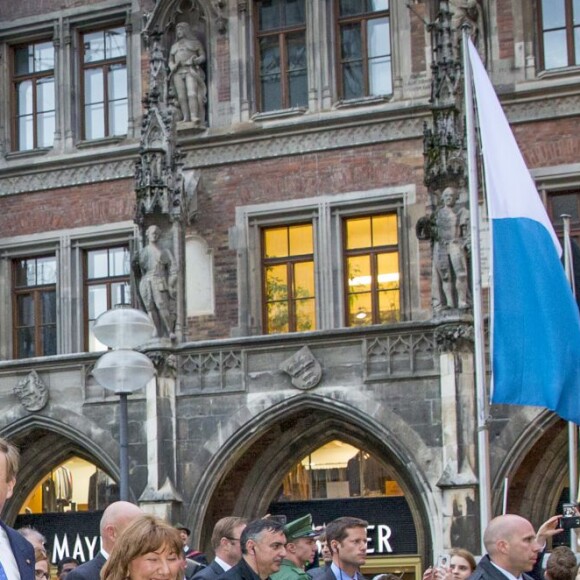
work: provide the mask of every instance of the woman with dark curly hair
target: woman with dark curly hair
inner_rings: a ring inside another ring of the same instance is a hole
[[[162,520],[152,515],[144,515],[137,519],[125,529],[117,541],[110,556],[101,572],[101,580],[150,580],[154,579],[169,580],[182,580],[184,573],[184,562],[181,537],[179,531]]]

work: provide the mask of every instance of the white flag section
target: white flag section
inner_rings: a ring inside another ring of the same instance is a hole
[[[564,419],[580,424],[580,316],[560,260],[561,248],[489,78],[473,44],[469,41],[468,46],[481,139],[487,198],[492,235],[492,403],[542,406],[554,411]]]

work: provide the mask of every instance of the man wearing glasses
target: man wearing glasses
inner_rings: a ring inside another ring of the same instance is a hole
[[[211,539],[211,544],[215,554],[215,558],[211,564],[197,572],[194,576],[194,580],[215,580],[239,562],[242,556],[240,540],[241,535],[246,526],[247,522],[244,518],[230,516],[218,520],[214,527]]]

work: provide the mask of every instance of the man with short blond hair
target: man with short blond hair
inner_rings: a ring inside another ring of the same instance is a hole
[[[11,580],[34,580],[35,576],[34,563],[35,565],[34,550],[31,544],[20,534],[0,521],[0,578],[7,578]],[[19,467],[19,453],[15,446],[0,437],[0,514],[7,500],[12,496]]]
[[[243,518],[233,516],[229,516],[220,519],[215,525],[212,533],[211,544],[215,554],[215,558],[213,562],[206,567],[199,571],[193,576],[194,580],[215,580],[239,562],[242,556],[240,540],[242,533],[248,521]]]

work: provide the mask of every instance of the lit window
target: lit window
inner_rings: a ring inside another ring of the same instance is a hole
[[[256,31],[256,48],[258,56],[258,107],[261,112],[306,106],[308,91],[305,31],[305,0],[259,0],[256,4]]]
[[[55,125],[55,110],[54,47],[51,41],[14,47],[13,57],[14,123],[13,121],[14,149],[20,151],[51,147],[54,141]]]
[[[363,326],[396,322],[400,320],[400,282],[397,215],[393,213],[378,215],[348,218],[344,220],[346,290],[346,322],[348,326]]]
[[[338,72],[340,97],[346,100],[372,96],[388,95],[392,93],[391,50],[389,0],[336,0],[338,17],[337,22],[339,42],[338,51],[339,68]]]
[[[128,123],[128,105],[126,51],[126,36],[124,28],[120,27],[82,34],[83,124],[83,137],[88,140],[126,134]]]
[[[131,304],[131,296],[129,280],[130,274],[130,256],[129,251],[125,246],[116,248],[104,248],[86,251],[86,267],[85,292],[86,316],[85,333],[88,352],[106,350],[106,346],[99,342],[91,332],[96,318],[102,313],[118,304]]]
[[[266,228],[262,231],[263,249],[264,316],[265,324],[265,333],[279,333],[314,330],[316,326],[315,293],[313,247],[313,232],[312,223],[288,226]]]
[[[19,513],[27,518],[26,524],[38,529],[43,529],[42,520],[46,521],[46,514],[50,514],[53,522],[65,522],[70,512],[84,512],[102,510],[115,501],[119,500],[119,487],[113,478],[93,464],[77,456],[73,456],[64,462],[45,471],[42,464],[38,465],[32,477],[36,479],[36,485],[22,504]],[[47,539],[50,545],[59,545],[55,540],[56,536],[60,534],[59,523],[56,523],[46,530],[50,534]],[[63,544],[65,555],[69,553],[66,540]]]
[[[15,260],[13,267],[14,337],[15,358],[25,358],[52,355],[56,354],[56,281],[57,275],[56,260],[54,256]]]
[[[541,0],[540,5],[541,40],[542,46],[543,68],[548,70],[572,66],[580,64],[580,3],[576,0]]]
[[[284,479],[280,501],[302,501],[356,497],[401,497],[405,494],[392,474],[394,470],[388,469],[369,453],[340,440],[333,440],[310,453],[291,469]]]

